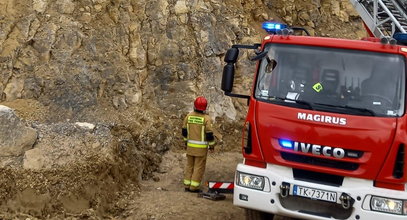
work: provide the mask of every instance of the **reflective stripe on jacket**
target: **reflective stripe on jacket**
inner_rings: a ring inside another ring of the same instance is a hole
[[[204,141],[197,141],[191,140],[187,140],[187,146],[199,148],[204,148],[208,147],[208,142]]]
[[[184,136],[186,139],[188,148],[187,150],[187,154],[195,156],[202,156],[206,154],[209,143],[207,139],[208,134],[213,134],[211,120],[209,116],[200,112],[193,111],[186,116],[184,120],[183,129],[186,129],[186,137]],[[215,140],[210,140],[211,144]]]

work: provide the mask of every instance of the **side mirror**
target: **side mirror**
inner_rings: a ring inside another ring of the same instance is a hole
[[[233,88],[234,76],[235,69],[234,64],[236,63],[238,56],[239,52],[238,48],[230,48],[227,52],[224,58],[224,60],[227,64],[224,66],[222,80],[221,89],[226,93],[231,93]]]
[[[232,91],[234,79],[234,72],[235,70],[234,65],[233,63],[229,63],[224,66],[222,79],[221,88],[225,93],[231,93]]]
[[[258,44],[253,44],[255,45],[234,45],[227,51],[225,55],[224,60],[227,64],[224,66],[221,85],[221,89],[224,91],[225,95],[233,97],[243,98],[247,99],[247,100],[249,104],[250,96],[246,95],[236,94],[234,94],[232,92],[234,82],[235,66],[239,53],[239,48],[250,49],[257,49],[262,45]]]
[[[224,61],[227,63],[236,63],[238,55],[239,55],[239,50],[236,48],[230,48],[227,52],[224,58]]]

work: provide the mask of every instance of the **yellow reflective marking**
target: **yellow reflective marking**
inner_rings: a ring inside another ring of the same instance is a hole
[[[194,187],[198,187],[200,184],[200,182],[197,182],[192,180],[190,185]]]
[[[319,83],[314,84],[312,88],[317,92],[319,92],[323,90],[323,88],[322,84],[318,82]]]
[[[187,139],[189,139],[190,132],[189,128],[189,124],[187,124]]]
[[[201,128],[201,141],[205,141],[205,128],[203,125]]]
[[[184,179],[184,185],[191,185],[191,181],[189,180]]]
[[[189,116],[188,119],[188,123],[193,124],[204,124],[204,119],[203,117],[193,116]]]
[[[205,145],[200,144],[188,143],[187,143],[187,146],[197,148],[207,148],[207,147],[206,143]]]

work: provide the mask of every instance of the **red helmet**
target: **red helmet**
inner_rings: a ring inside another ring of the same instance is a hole
[[[207,101],[205,97],[201,96],[200,96],[196,98],[194,102],[194,108],[197,110],[201,111],[205,111],[207,107]]]

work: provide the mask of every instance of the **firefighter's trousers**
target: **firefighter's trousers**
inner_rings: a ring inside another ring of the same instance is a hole
[[[196,156],[188,155],[187,153],[187,161],[185,170],[184,183],[185,188],[189,188],[191,190],[197,190],[200,188],[201,182],[204,174],[206,163],[207,157],[206,153],[204,156]]]

